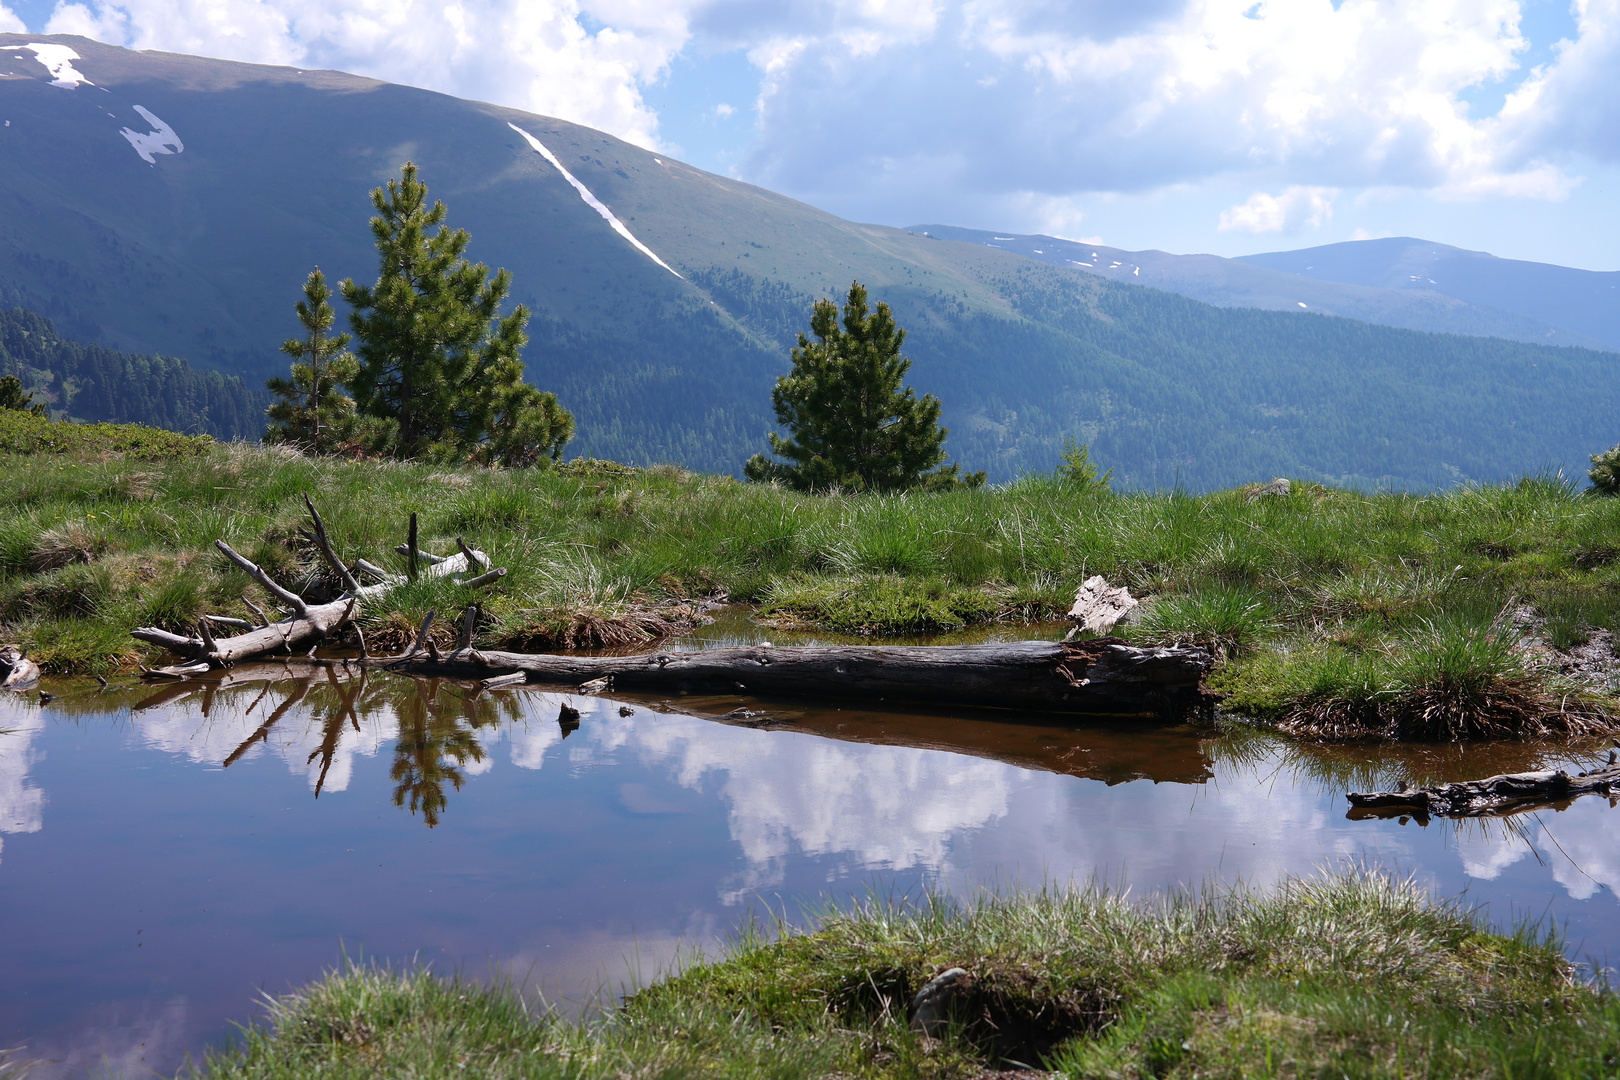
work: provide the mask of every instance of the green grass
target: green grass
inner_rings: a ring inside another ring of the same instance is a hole
[[[50,420],[17,410],[0,410],[0,453],[69,453],[124,454],[138,457],[159,459],[207,453],[215,441],[209,436],[188,436],[139,424],[90,423],[86,424]]]
[[[143,622],[180,628],[204,610],[242,615],[239,596],[266,597],[211,548],[222,537],[289,586],[320,599],[334,584],[301,534],[303,493],[317,500],[342,555],[395,567],[407,513],[418,511],[426,546],[448,554],[460,535],[512,571],[497,590],[475,597],[447,581],[422,582],[366,609],[366,633],[383,644],[402,642],[429,607],[452,617],[475,598],[486,607],[479,643],[535,649],[646,642],[681,624],[686,602],[720,595],[760,607],[763,619],[876,637],[927,634],[993,622],[1058,618],[1083,578],[1098,573],[1155,600],[1125,633],[1140,643],[1203,643],[1224,656],[1216,678],[1236,709],[1269,722],[1293,723],[1328,700],[1337,704],[1315,734],[1542,732],[1540,721],[1445,719],[1445,701],[1509,701],[1473,676],[1488,668],[1496,688],[1517,687],[1519,705],[1574,700],[1556,674],[1520,662],[1501,613],[1526,604],[1545,615],[1550,641],[1563,648],[1620,625],[1620,500],[1587,497],[1554,476],[1429,494],[1368,494],[1297,483],[1289,496],[1246,502],[1243,489],[1205,495],[1090,492],[1038,475],[992,489],[927,494],[810,496],[667,467],[642,470],[597,461],[526,473],[313,459],[234,443],[160,461],[109,453],[0,455],[0,624],[50,671],[104,670],[142,657],[120,634]],[[1591,717],[1614,711],[1609,697],[1578,697]],[[1431,721],[1392,720],[1404,711],[1430,710]]]
[[[1066,1077],[1613,1077],[1620,1068],[1620,1001],[1608,989],[1582,981],[1554,938],[1529,927],[1498,935],[1456,903],[1436,902],[1409,882],[1355,870],[1284,882],[1271,892],[1208,889],[1135,902],[1098,887],[984,896],[970,904],[933,896],[916,905],[881,901],[820,912],[809,931],[750,927],[719,961],[695,964],[575,1023],[531,1006],[509,986],[353,965],[271,1004],[267,1023],[246,1030],[235,1046],[209,1054],[195,1072],[209,1078],[464,1076],[543,1077],[975,1077],[1015,1063],[1047,1067]],[[932,976],[954,966],[969,972],[945,1026],[926,1036],[909,1029],[909,1001]]]

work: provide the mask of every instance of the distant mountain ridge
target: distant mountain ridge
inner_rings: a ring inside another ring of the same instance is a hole
[[[1571,330],[1620,351],[1620,271],[1601,272],[1505,258],[1414,238],[1400,237],[1347,242],[1291,251],[1241,256],[1237,261],[1320,281],[1417,293],[1440,293],[1476,305],[1533,317]]]
[[[817,297],[840,296],[859,278],[906,328],[913,384],[942,398],[952,456],[998,481],[1055,466],[1065,435],[1085,439],[1122,486],[1207,488],[1277,475],[1409,487],[1501,478],[1546,466],[1583,469],[1587,454],[1615,443],[1620,384],[1611,353],[1403,330],[1293,310],[1225,310],[1091,269],[845,220],[760,188],[704,172],[576,124],[354,76],[119,49],[80,38],[0,35],[0,171],[0,293],[53,319],[64,335],[133,353],[177,356],[251,380],[286,370],[276,346],[297,329],[292,302],[312,265],[334,278],[375,279],[368,192],[412,159],[455,226],[472,232],[471,257],[512,272],[514,300],[532,309],[526,375],[576,414],[580,433],[568,453],[730,472],[766,444],[772,386]],[[1352,289],[1233,263],[1297,288]]]
[[[1162,289],[1218,306],[1318,312],[1399,328],[1620,351],[1620,275],[1506,260],[1417,240],[1351,242],[1297,251],[1228,258],[1206,254],[1176,255],[1154,250],[1132,251],[1041,235],[1018,235],[940,225],[915,225],[911,232],[949,240],[973,243],[1121,281]],[[1430,250],[1455,254],[1420,257]]]

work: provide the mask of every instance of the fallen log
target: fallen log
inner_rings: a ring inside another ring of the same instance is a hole
[[[1214,657],[1199,648],[1142,648],[1112,637],[1076,642],[1026,642],[956,646],[748,646],[683,653],[662,652],[625,656],[568,656],[460,649],[434,657],[371,658],[362,663],[407,674],[485,680],[501,674],[524,673],[527,682],[579,688],[608,678],[616,691],[747,693],[767,697],[846,699],[1047,712],[1179,717],[1214,703],[1218,696],[1203,686]]]
[[[1517,812],[1537,806],[1565,802],[1588,793],[1612,797],[1620,796],[1620,765],[1611,751],[1607,764],[1593,771],[1570,775],[1567,770],[1548,770],[1492,776],[1485,779],[1389,792],[1348,793],[1352,817],[1388,817],[1404,815],[1416,817],[1471,817]]]
[[[130,631],[133,638],[158,646],[191,663],[142,673],[147,677],[187,677],[196,662],[222,667],[248,659],[320,644],[355,619],[361,601],[384,593],[407,581],[406,576],[391,574],[360,559],[356,566],[382,579],[364,587],[338,557],[313,502],[305,498],[314,529],[306,534],[345,587],[345,594],[326,604],[311,604],[275,581],[268,574],[221,539],[215,542],[216,548],[287,608],[287,617],[271,622],[262,610],[244,596],[242,601],[262,624],[254,627],[242,620],[220,616],[205,616],[198,622],[195,635],[178,634],[156,627],[141,627]],[[491,583],[506,573],[505,569],[484,572],[489,565],[489,557],[457,540],[460,552],[443,558],[415,549],[415,518],[413,514],[409,546],[399,549],[427,562],[422,577],[449,577],[458,584],[475,587]],[[216,637],[211,627],[247,628],[245,632],[228,637]],[[479,576],[469,579],[455,576],[474,571]]]

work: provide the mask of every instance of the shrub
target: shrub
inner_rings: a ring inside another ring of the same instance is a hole
[[[1609,497],[1620,494],[1620,444],[1598,454],[1591,455],[1592,468],[1587,473],[1595,493]]]

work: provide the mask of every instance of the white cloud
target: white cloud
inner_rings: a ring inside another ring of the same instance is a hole
[[[714,110],[715,116],[722,119],[729,118],[735,114],[737,110],[734,106],[726,103],[719,103]]]
[[[624,0],[586,4],[573,0],[468,0],[449,4],[404,0],[60,0],[46,28],[48,33],[73,33],[139,49],[160,49],[260,63],[333,68],[570,119],[650,147],[657,147],[657,119],[642,101],[640,88],[658,75],[688,39],[686,16],[679,6]]]
[[[1255,193],[1243,204],[1229,208],[1221,213],[1218,226],[1220,231],[1240,231],[1259,234],[1280,232],[1295,233],[1306,227],[1319,228],[1331,218],[1333,201],[1338,195],[1338,189],[1295,185],[1276,196],[1261,192]]]
[[[9,8],[0,3],[0,33],[27,33],[27,28],[21,19]]]

